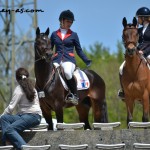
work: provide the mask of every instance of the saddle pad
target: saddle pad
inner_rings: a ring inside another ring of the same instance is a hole
[[[145,58],[142,54],[141,58],[144,59],[145,63],[146,61],[147,66],[149,69],[150,70],[149,58]]]
[[[90,84],[89,80],[87,76],[82,70],[78,69],[76,69],[74,73],[75,78],[76,76],[77,84],[77,90],[84,90],[89,88]],[[68,90],[68,87],[64,80],[61,76],[59,72],[58,72],[62,83],[65,89]]]

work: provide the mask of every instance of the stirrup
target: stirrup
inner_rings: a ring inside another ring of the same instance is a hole
[[[79,98],[73,94],[71,93],[69,93],[66,97],[65,102],[67,103],[71,103],[75,105],[78,105],[78,100]]]
[[[123,91],[123,90],[120,89],[118,92],[118,97],[123,100],[125,100],[125,95]]]

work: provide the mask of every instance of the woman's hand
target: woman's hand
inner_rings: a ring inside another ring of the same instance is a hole
[[[92,62],[92,60],[88,60],[86,63],[87,67],[90,67]]]
[[[141,50],[139,50],[139,54],[143,54],[143,51]]]

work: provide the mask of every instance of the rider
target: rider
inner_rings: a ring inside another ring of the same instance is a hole
[[[142,24],[142,27],[138,29],[139,35],[139,46],[138,44],[139,53],[143,54],[144,56],[145,57],[149,59],[150,59],[150,10],[146,7],[141,7],[143,8],[139,8],[136,13],[136,15],[138,19],[138,22],[141,26]]]
[[[136,16],[138,20],[138,24],[142,26],[138,29],[139,37],[139,41],[138,41],[139,43],[137,48],[138,48],[140,54],[142,54],[145,58],[150,59],[150,10],[146,7],[142,7],[138,9],[136,13]],[[119,69],[119,76],[121,80],[121,77],[123,73],[123,67],[125,63],[126,62],[123,62]],[[119,90],[118,95],[121,99],[124,99],[124,93],[122,85],[121,86],[122,90]]]
[[[62,11],[59,17],[60,24],[60,28],[58,30],[53,32],[51,36],[51,43],[52,49],[53,49],[55,45],[55,52],[53,60],[54,65],[57,69],[58,66],[62,66],[63,70],[64,68],[64,73],[67,80],[67,84],[70,90],[70,94],[67,97],[66,102],[69,102],[74,104],[77,105],[78,103],[77,87],[75,79],[73,76],[73,73],[75,69],[76,62],[75,58],[74,49],[74,47],[79,57],[84,61],[87,66],[90,66],[91,64],[91,60],[88,59],[82,50],[79,39],[77,33],[72,31],[70,28],[73,23],[74,19],[74,14],[69,10],[65,10],[63,11]]]

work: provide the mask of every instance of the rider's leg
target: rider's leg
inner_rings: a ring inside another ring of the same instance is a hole
[[[61,65],[64,69],[65,76],[67,80],[67,84],[71,92],[68,96],[67,102],[70,102],[76,105],[78,104],[78,99],[79,99],[77,95],[77,87],[76,82],[73,76],[73,73],[75,69],[75,64],[71,62],[62,62]]]
[[[146,58],[150,60],[150,56],[149,54]]]
[[[75,98],[75,101],[79,99],[78,97],[77,90],[77,85],[74,77],[73,77],[69,80],[67,80],[67,83],[69,88],[71,92],[70,96],[67,98],[71,97],[69,98],[74,100]]]
[[[53,63],[56,69],[57,68],[60,66],[58,63]]]

